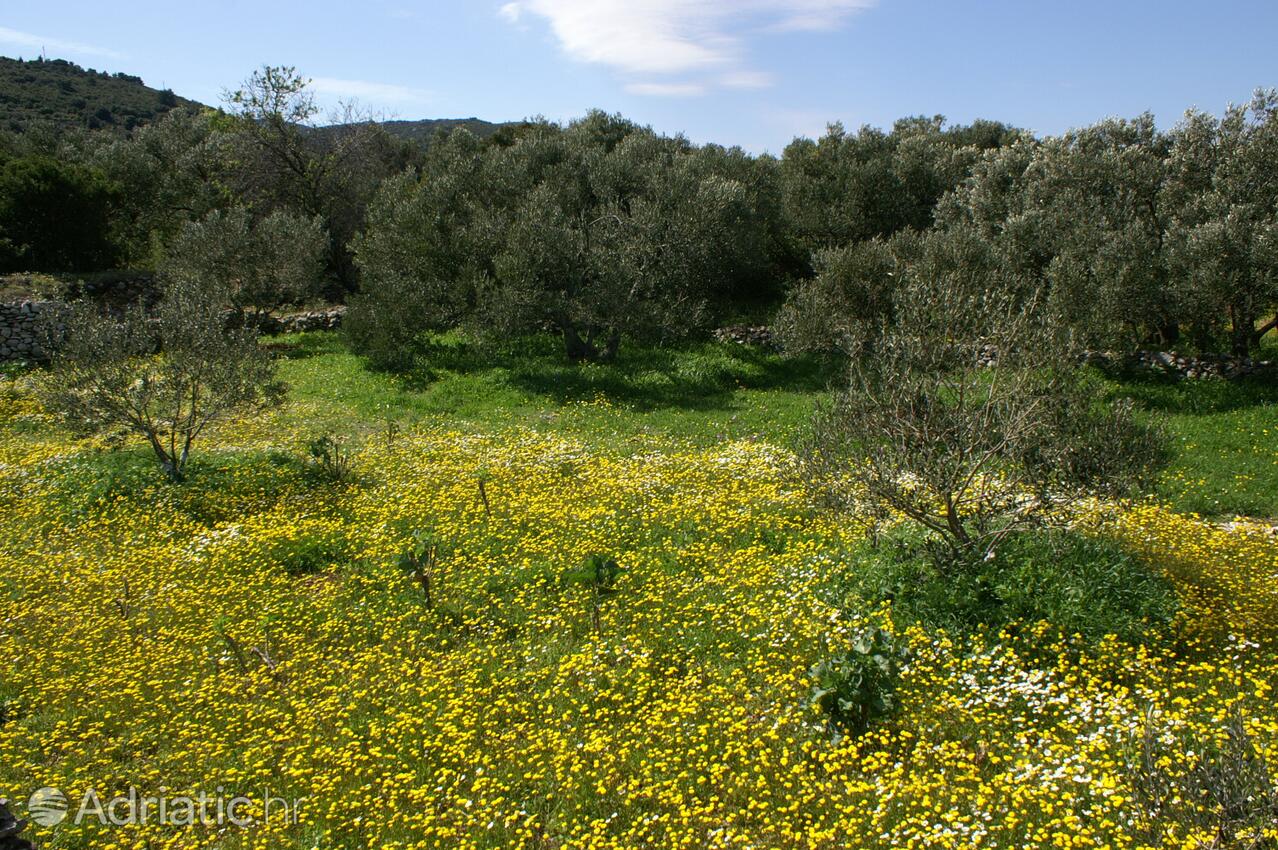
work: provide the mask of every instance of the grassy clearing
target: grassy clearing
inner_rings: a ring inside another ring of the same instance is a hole
[[[775,354],[730,344],[708,343],[673,349],[623,347],[618,363],[573,365],[565,361],[559,341],[551,336],[526,337],[500,349],[479,348],[456,334],[444,335],[425,348],[417,369],[403,376],[369,372],[336,334],[312,333],[275,338],[272,344],[281,351],[281,377],[290,384],[297,405],[278,420],[283,427],[304,432],[378,430],[389,420],[402,426],[447,424],[477,427],[527,426],[542,432],[569,434],[614,447],[641,437],[670,437],[704,446],[735,439],[758,439],[783,446],[791,446],[839,373],[812,360],[788,360]],[[1233,383],[1218,381],[1177,382],[1149,376],[1107,381],[1111,396],[1132,398],[1166,429],[1172,442],[1174,461],[1155,494],[1178,510],[1214,517],[1278,517],[1278,384],[1260,377]]]
[[[1226,518],[1239,515],[1278,519],[1278,384],[1270,377],[1257,376],[1234,382],[1212,380],[1179,382],[1164,378],[1134,378],[1110,385],[1113,395],[1131,397],[1165,428],[1172,442],[1173,460],[1159,487],[1157,495],[1181,511]]]
[[[573,365],[565,361],[559,341],[551,336],[530,336],[498,349],[478,347],[455,334],[440,336],[425,348],[418,368],[407,374],[372,373],[347,347],[339,333],[310,333],[275,337],[268,343],[280,354],[280,377],[291,386],[290,404],[262,423],[301,446],[309,436],[325,432],[371,436],[393,427],[442,426],[468,428],[527,427],[539,432],[577,436],[599,446],[618,448],[650,438],[670,438],[702,447],[729,440],[754,439],[789,447],[802,432],[815,405],[825,399],[839,372],[812,360],[789,360],[776,354],[731,344],[709,343],[670,349],[627,345],[615,364]],[[1278,518],[1278,383],[1265,376],[1236,382],[1210,381],[1177,382],[1166,378],[1131,376],[1104,381],[1110,397],[1129,397],[1167,430],[1173,453],[1172,464],[1153,495],[1180,511],[1224,520],[1236,516]],[[0,377],[28,372],[27,367],[0,364]],[[9,427],[40,432],[42,424],[15,422]]]
[[[494,427],[521,425],[541,431],[570,433],[611,444],[634,437],[661,435],[704,445],[735,439],[760,439],[786,444],[802,426],[833,375],[811,360],[792,361],[771,353],[729,344],[709,343],[674,349],[626,346],[615,363],[572,365],[564,359],[561,342],[550,336],[526,337],[500,349],[480,348],[453,333],[437,338],[426,348],[417,369],[401,376],[369,372],[336,334],[310,333],[276,338],[272,343],[282,354],[281,374],[307,419],[293,423],[298,427],[362,427],[391,420],[403,425],[442,424]]]

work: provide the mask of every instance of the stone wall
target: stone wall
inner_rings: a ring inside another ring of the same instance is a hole
[[[1275,363],[1223,354],[1206,353],[1195,356],[1180,355],[1173,352],[1157,351],[1139,351],[1133,354],[1120,355],[1109,352],[1088,352],[1083,356],[1086,362],[1105,367],[1169,375],[1178,380],[1189,380],[1210,378],[1232,380],[1259,373],[1269,373],[1274,371]]]
[[[0,361],[28,360],[33,361],[45,359],[47,355],[40,345],[43,335],[40,325],[41,316],[51,310],[59,310],[62,306],[61,302],[53,301],[25,299],[0,304]]]
[[[65,305],[61,301],[26,299],[0,303],[0,361],[41,361],[47,359],[47,354],[40,345],[43,334],[39,326],[41,317],[49,311],[64,309]],[[346,310],[345,306],[334,306],[326,309],[269,317],[263,321],[262,332],[268,334],[293,333],[306,331],[333,330],[340,328]]]
[[[741,345],[771,349],[776,347],[774,335],[769,327],[761,326],[733,325],[716,329],[713,334],[715,340],[722,342],[729,342]]]
[[[267,334],[296,333],[307,331],[335,330],[341,327],[347,307],[338,305],[325,309],[270,317],[263,322],[261,328],[262,332]]]

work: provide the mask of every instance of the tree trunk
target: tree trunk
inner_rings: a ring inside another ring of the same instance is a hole
[[[176,458],[164,449],[156,435],[148,432],[147,436],[151,446],[163,470],[172,483],[184,483],[183,468]]]
[[[1271,331],[1278,328],[1278,315],[1276,317],[1255,330],[1251,341],[1254,348],[1259,348],[1264,336]]]
[[[609,331],[606,343],[601,359],[606,362],[612,362],[616,359],[619,349],[621,338],[620,332],[614,328]]]
[[[565,343],[566,355],[571,362],[581,362],[595,359],[598,353],[592,342],[588,339],[583,339],[575,327],[569,324],[565,324],[562,331]]]
[[[1181,335],[1181,330],[1179,324],[1173,322],[1161,325],[1157,328],[1156,335],[1162,347],[1170,347],[1175,345],[1180,341]]]
[[[1246,357],[1250,352],[1252,341],[1255,331],[1255,317],[1241,307],[1234,307],[1230,309],[1231,321],[1231,354],[1240,357]]]
[[[568,359],[573,362],[611,362],[615,360],[620,346],[621,335],[618,329],[607,329],[602,348],[597,341],[602,332],[597,328],[589,328],[584,337],[576,327],[565,323],[562,330]]]

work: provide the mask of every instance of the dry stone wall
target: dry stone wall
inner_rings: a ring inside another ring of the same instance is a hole
[[[41,343],[46,333],[40,325],[49,320],[50,315],[66,308],[63,302],[50,300],[22,299],[10,302],[0,302],[0,362],[46,360],[49,353],[42,348]],[[347,308],[340,306],[325,309],[270,317],[263,321],[262,332],[270,334],[339,329]],[[55,337],[60,336],[65,329],[54,324]]]
[[[25,299],[0,304],[0,361],[12,361],[21,360],[36,361],[45,359],[47,355],[40,344],[45,335],[41,325],[51,311],[56,312],[64,306],[59,302],[55,301]]]

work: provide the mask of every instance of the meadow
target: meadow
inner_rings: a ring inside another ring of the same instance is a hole
[[[494,350],[452,335],[435,338],[405,376],[370,372],[336,334],[271,339],[290,395],[279,409],[223,425],[200,444],[186,485],[166,484],[143,447],[128,439],[73,440],[33,400],[40,371],[10,370],[0,382],[0,659],[0,796],[23,801],[34,788],[55,787],[68,795],[236,793],[251,797],[252,826],[106,825],[95,819],[32,829],[42,848],[429,848],[1242,847],[1278,765],[1278,545],[1268,530],[1278,513],[1278,392],[1272,384],[1105,379],[1104,393],[1136,399],[1144,416],[1168,429],[1175,457],[1154,492],[1130,505],[1079,504],[1051,537],[1028,538],[967,587],[930,584],[884,554],[913,545],[903,529],[879,529],[815,502],[801,483],[790,450],[835,374],[822,364],[714,342],[673,350],[624,348],[617,364],[567,365],[555,340],[537,336]],[[900,663],[890,708],[862,731],[836,727],[813,701],[824,669],[873,634]],[[329,433],[351,448],[351,474],[337,481],[307,457],[307,444]],[[400,557],[421,540],[430,551],[429,593]],[[301,800],[296,823],[266,816],[263,796]],[[615,561],[616,574],[579,580],[592,555]],[[1278,842],[1272,821],[1255,840]]]

